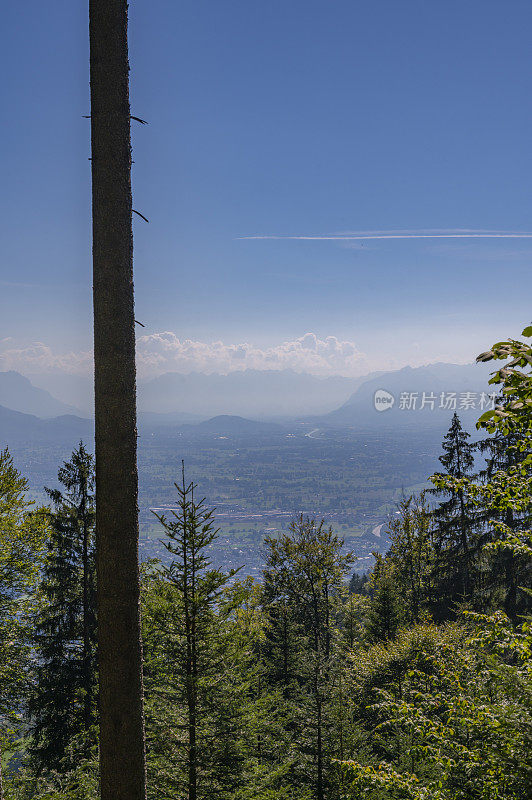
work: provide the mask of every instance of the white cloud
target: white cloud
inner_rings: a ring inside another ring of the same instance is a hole
[[[92,352],[78,352],[54,353],[51,347],[41,342],[35,342],[27,344],[19,343],[9,336],[8,338],[0,340],[0,371],[14,370],[26,373],[55,372],[66,372],[70,374],[81,375],[90,374],[92,367]]]
[[[229,344],[219,341],[209,343],[190,339],[181,339],[173,332],[167,331],[138,337],[137,343],[137,362],[140,377],[150,377],[170,371],[185,373],[193,371],[225,373],[247,369],[267,370],[292,369],[299,372],[308,372],[319,376],[334,375],[356,376],[368,371],[369,365],[354,342],[341,340],[334,336],[328,336],[323,339],[312,333],[266,348],[261,348],[247,342]],[[0,370],[14,369],[26,373],[36,373],[60,371],[78,375],[89,375],[92,368],[92,354],[88,352],[78,352],[56,353],[47,345],[41,342],[21,344],[10,338],[0,341]]]
[[[241,236],[235,238],[246,240],[295,240],[340,241],[421,239],[532,239],[532,232],[475,230],[471,229],[431,229],[429,230],[408,230],[358,231],[346,233],[320,235],[284,235],[268,234]]]
[[[334,374],[353,375],[361,374],[366,368],[365,359],[353,342],[340,340],[333,335],[321,340],[315,333],[307,333],[302,337],[263,349],[246,342],[235,344],[226,344],[220,341],[209,343],[179,338],[173,332],[164,332],[140,337],[138,341],[138,356],[139,370],[146,374],[156,374],[168,371],[186,372],[193,371],[225,373],[245,369],[291,369],[302,372],[309,372],[316,375],[330,375]]]

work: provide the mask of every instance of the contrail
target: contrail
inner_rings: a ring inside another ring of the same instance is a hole
[[[234,237],[239,240],[281,240],[340,241],[363,240],[428,239],[527,239],[532,238],[532,233],[528,232],[474,232],[430,233],[426,232],[414,233],[396,233],[376,232],[374,233],[361,233],[330,235],[251,235]]]

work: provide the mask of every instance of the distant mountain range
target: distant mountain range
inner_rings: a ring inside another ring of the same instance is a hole
[[[0,372],[0,405],[13,410],[43,418],[50,418],[65,414],[74,414],[79,412],[76,408],[59,400],[48,391],[36,386],[26,377],[15,371]]]
[[[488,364],[458,365],[439,363],[417,368],[407,367],[396,371],[368,377],[343,405],[321,418],[321,422],[332,425],[345,425],[364,428],[416,426],[429,427],[441,427],[443,419],[450,418],[455,410],[464,419],[477,419],[491,401],[488,395],[496,392],[496,388],[487,384],[494,365]]]
[[[55,397],[60,398],[62,402],[79,409],[82,416],[92,416],[94,405],[94,381],[92,376],[83,376],[55,371],[56,372],[33,374],[28,375],[33,385],[45,390]]]
[[[275,482],[280,462],[267,460],[274,451],[280,459],[294,459],[295,468],[305,471],[307,458],[327,461],[334,452],[340,474],[347,449],[359,447],[360,436],[369,436],[377,458],[385,459],[382,470],[393,469],[387,466],[390,459],[399,475],[414,458],[436,457],[442,437],[448,428],[455,407],[468,430],[474,434],[474,422],[481,414],[480,401],[492,390],[487,381],[493,365],[434,365],[366,376],[351,390],[348,379],[330,379],[335,393],[344,392],[335,409],[321,414],[305,414],[303,410],[323,405],[325,380],[294,374],[265,373],[230,376],[186,376],[164,376],[148,386],[154,406],[157,400],[156,388],[160,387],[159,408],[169,408],[172,385],[192,386],[188,398],[183,388],[181,410],[176,400],[173,411],[144,411],[139,413],[139,468],[145,492],[149,486],[150,497],[159,497],[163,472],[152,467],[162,458],[167,467],[184,456],[196,469],[199,457],[206,475],[210,476],[210,459],[236,458],[234,464],[259,458],[270,479]],[[0,373],[0,450],[7,446],[36,491],[53,484],[59,466],[81,439],[92,450],[94,446],[94,421],[63,410],[70,407],[17,373]],[[266,394],[268,380],[278,396],[275,408],[293,412],[274,419],[271,394]],[[252,410],[254,401],[262,411],[270,410],[270,419],[257,419]],[[229,414],[215,412],[233,402],[237,405]],[[290,402],[282,396],[282,385],[291,387]],[[6,406],[6,402],[33,411],[28,413]],[[202,384],[207,395],[202,406],[199,392]],[[295,390],[303,386],[308,396]],[[376,398],[384,398],[384,404],[376,403]],[[244,406],[246,413],[234,413]],[[243,392],[238,403],[238,388]]]
[[[139,408],[146,412],[169,413],[179,411],[207,417],[226,415],[239,415],[245,417],[288,417],[326,413],[345,401],[360,383],[361,379],[352,379],[341,377],[320,378],[304,373],[297,373],[291,370],[273,371],[244,370],[226,375],[194,373],[185,374],[167,373],[139,385]]]
[[[245,370],[226,374],[182,373],[166,373],[150,380],[138,382],[138,408],[147,415],[171,415],[175,422],[199,420],[225,414],[249,417],[289,417],[327,413],[346,401],[365,378],[352,379],[338,376],[321,378],[291,370]],[[93,392],[92,380],[86,377],[56,373],[31,375],[32,384],[59,398],[70,407],[81,409],[81,414],[92,414]],[[19,406],[4,402],[0,391],[0,403],[17,409]],[[39,413],[35,408],[30,408],[29,413]]]
[[[227,375],[182,374],[168,373],[139,386],[139,424],[142,431],[200,424],[198,432],[251,432],[261,426],[260,435],[267,433],[266,423],[251,420],[305,420],[321,427],[353,427],[363,429],[416,426],[441,428],[456,409],[466,421],[478,418],[493,388],[488,385],[489,373],[494,369],[491,364],[468,365],[433,364],[428,366],[373,374],[357,379],[335,377],[321,378],[289,371],[258,371],[248,370]],[[6,441],[7,433],[48,442],[51,436],[92,435],[92,424],[71,406],[16,372],[2,372],[0,376],[0,439]]]
[[[73,446],[81,439],[87,442],[93,441],[93,421],[72,415],[63,415],[50,419],[42,419],[34,415],[19,412],[0,406],[0,449],[6,446],[12,446],[21,442],[33,443],[37,446],[49,444],[58,444],[69,443]]]

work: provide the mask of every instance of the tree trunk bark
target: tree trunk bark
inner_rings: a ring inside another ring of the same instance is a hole
[[[89,0],[92,173],[94,342],[95,374],[96,502],[96,520],[100,729],[100,772],[102,800],[145,800],[146,792],[142,692],[142,660],[140,630],[138,550],[138,501],[135,353],[129,85],[126,0]]]
[[[317,800],[324,800],[323,769],[323,753],[322,730],[322,704],[319,686],[319,676],[316,672],[315,681],[315,685],[317,712],[317,772],[316,795]]]
[[[187,507],[184,493],[182,506],[183,516],[183,595],[187,650],[185,679],[186,683],[188,744],[187,763],[187,800],[197,800],[197,780],[196,717],[197,708],[196,697],[197,681],[195,627],[195,586],[194,543],[190,541],[189,536],[193,536],[192,531],[188,528],[187,515]],[[183,491],[185,494],[186,488],[183,467]],[[189,570],[189,549],[191,556],[190,572]]]
[[[2,754],[1,741],[0,744],[0,800],[4,800],[3,786],[2,771]]]
[[[89,558],[88,554],[89,544],[89,530],[87,516],[88,491],[86,477],[83,480],[81,506],[81,512],[83,532],[82,557],[83,563],[83,610],[83,655],[82,660],[84,695],[84,718],[85,732],[89,731],[92,719],[92,701],[91,646],[89,630]]]
[[[470,570],[469,559],[469,551],[467,537],[467,528],[465,508],[464,495],[463,490],[459,490],[458,494],[460,502],[460,517],[461,539],[461,543],[464,556],[465,567],[464,584],[464,595],[469,599],[471,592]]]

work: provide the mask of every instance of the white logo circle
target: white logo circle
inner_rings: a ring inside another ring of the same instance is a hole
[[[388,410],[392,408],[395,402],[395,398],[392,394],[387,391],[383,389],[377,389],[374,394],[374,404],[375,410],[380,412]]]

